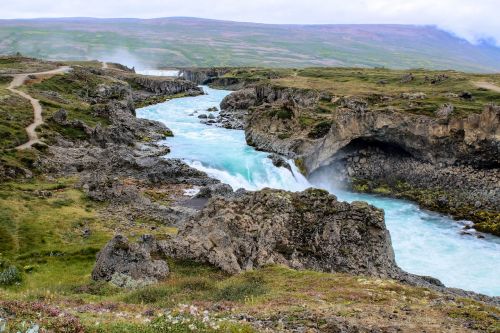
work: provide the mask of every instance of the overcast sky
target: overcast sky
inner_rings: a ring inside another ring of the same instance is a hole
[[[80,16],[97,17],[133,17],[144,18],[182,16],[200,17],[227,20],[269,23],[387,23],[410,24],[432,24],[474,42],[480,39],[493,39],[500,47],[500,0],[244,0],[83,0],[0,0],[0,18],[68,17]]]

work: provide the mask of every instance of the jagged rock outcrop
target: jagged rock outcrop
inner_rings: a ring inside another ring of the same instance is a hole
[[[117,235],[111,240],[106,245],[98,254],[96,263],[92,273],[92,278],[97,281],[101,280],[110,281],[114,284],[120,287],[137,287],[155,283],[167,277],[169,273],[169,268],[166,260],[155,259],[158,255],[157,243],[152,236],[143,236],[138,243],[130,243],[127,238],[121,235]]]
[[[255,88],[257,97],[255,107],[267,103],[286,105],[294,112],[289,121],[266,117],[267,108],[258,108],[251,113],[246,131],[248,141],[257,148],[287,155],[291,157],[301,156],[308,170],[312,171],[322,165],[328,164],[330,158],[354,139],[361,138],[374,140],[385,143],[396,144],[416,158],[436,164],[441,163],[448,165],[463,164],[487,168],[500,166],[500,106],[487,105],[481,114],[473,114],[465,118],[453,118],[439,119],[390,110],[391,109],[371,111],[366,102],[351,98],[343,98],[335,102],[341,107],[331,118],[331,126],[325,135],[315,140],[308,138],[307,134],[300,130],[296,119],[300,117],[301,110],[313,107],[317,104],[321,94],[313,90],[303,90],[262,85]],[[286,129],[292,134],[281,140],[276,133]]]
[[[180,76],[184,79],[195,83],[199,85],[208,84],[214,79],[224,75],[232,69],[229,68],[185,68],[180,71]]]
[[[290,165],[282,156],[275,154],[271,154],[267,157],[272,160],[273,165],[279,168],[281,168],[279,167],[285,168],[292,172],[292,169]]]
[[[196,84],[192,82],[187,80],[167,78],[157,77],[139,75],[127,76],[127,81],[139,86],[143,89],[149,92],[160,95],[174,95],[180,93],[185,93],[193,96],[203,94],[203,91]]]
[[[94,146],[89,147],[71,146],[71,143],[65,143],[70,146],[61,146],[66,144],[62,142],[57,146],[48,147],[47,155],[43,158],[41,166],[45,172],[60,176],[69,175],[77,173],[102,173],[112,175],[116,177],[131,177],[149,183],[163,184],[182,183],[202,186],[218,182],[210,178],[204,173],[188,166],[178,159],[166,159],[161,157],[169,152],[168,147],[161,147],[153,145],[143,146],[143,150],[121,145],[111,145],[105,148]]]
[[[500,149],[500,106],[486,105],[483,112],[463,117],[457,115],[452,104],[446,104],[436,109],[435,116],[419,115],[387,108],[372,110],[369,102],[360,97],[346,96],[337,97],[318,91],[261,84],[254,87],[256,98],[245,120],[245,131],[247,142],[258,149],[279,154],[295,160],[298,167],[305,174],[310,174],[321,168],[340,162],[343,168],[337,168],[337,175],[346,175],[342,179],[350,185],[350,179],[367,180],[368,184],[356,187],[364,190],[381,185],[393,184],[391,191],[384,191],[393,195],[415,200],[426,208],[450,214],[459,219],[468,219],[478,223],[480,230],[498,234],[499,202],[496,189],[499,185]],[[390,154],[369,163],[358,163],[354,166],[351,162],[346,162],[345,150],[356,141],[362,142],[364,147],[395,147],[398,155]],[[235,106],[240,98],[242,104],[248,104],[247,93],[232,93],[227,99]],[[446,204],[436,205],[435,194],[446,198]],[[420,94],[406,95],[408,99],[420,99]],[[321,105],[331,107],[324,113]],[[494,227],[483,228],[485,223]],[[406,161],[403,166],[397,160]],[[425,191],[434,193],[429,196]],[[389,99],[383,96],[376,98]]]
[[[247,88],[245,89],[239,90],[226,96],[220,103],[221,110],[232,110],[230,111],[239,110],[247,110],[252,107],[256,105],[257,101],[257,96],[255,88]]]
[[[233,194],[233,190],[231,186],[227,184],[220,183],[218,184],[214,184],[202,187],[196,195],[195,198],[211,198],[217,196],[227,197]]]
[[[385,226],[383,211],[362,202],[356,202],[352,204],[337,201],[335,197],[322,190],[310,189],[303,192],[295,193],[277,190],[266,189],[256,192],[249,192],[233,198],[216,197],[196,216],[187,221],[173,240],[163,244],[165,254],[178,258],[189,259],[210,263],[232,274],[270,264],[281,264],[298,269],[309,269],[328,272],[343,272],[388,277],[398,277],[401,273],[395,262],[389,234]]]

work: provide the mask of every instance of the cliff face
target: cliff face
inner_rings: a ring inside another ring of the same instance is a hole
[[[178,79],[173,79],[157,77],[153,77],[140,75],[132,75],[126,80],[136,85],[149,92],[160,95],[172,95],[182,93],[189,93],[194,95],[203,93],[201,89],[194,83],[190,81]]]
[[[224,75],[225,74],[230,71],[230,68],[225,68],[221,67],[219,68],[185,68],[180,71],[180,77],[186,80],[191,81],[199,85],[211,83],[210,82],[214,79]]]
[[[321,133],[311,133],[312,125],[300,126],[304,122],[303,109],[314,108],[323,97],[319,92],[289,88],[271,87],[266,85],[255,87],[256,99],[253,106],[257,106],[248,118],[247,139],[258,148],[283,153],[292,157],[300,157],[304,160],[307,170],[311,172],[323,165],[328,164],[336,153],[355,139],[360,138],[398,146],[416,158],[435,164],[442,163],[446,165],[464,164],[484,168],[492,168],[500,166],[500,107],[486,106],[482,114],[474,114],[462,119],[452,118],[434,118],[389,110],[370,110],[368,106],[361,101],[354,99],[344,99],[338,102],[340,106],[335,113],[322,120],[325,122]],[[273,116],[269,111],[273,104],[289,110],[289,116]],[[244,104],[248,104],[247,98]]]
[[[437,110],[434,117],[399,111],[390,108],[373,110],[367,101],[354,97],[334,97],[325,92],[264,84],[236,92],[227,97],[220,106],[235,114],[242,107],[250,110],[246,119],[245,129],[247,142],[258,149],[278,153],[295,159],[298,165],[305,174],[310,175],[325,168],[336,168],[336,181],[354,189],[367,192],[378,191],[381,186],[385,193],[415,200],[426,208],[451,214],[457,218],[474,220],[480,230],[499,234],[500,212],[500,195],[497,190],[500,183],[500,106],[486,105],[483,112],[459,118]],[[320,107],[326,104],[335,106],[333,112],[325,113]]]

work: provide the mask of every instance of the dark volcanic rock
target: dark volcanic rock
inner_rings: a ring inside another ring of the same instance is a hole
[[[205,84],[209,83],[214,79],[219,77],[223,75],[231,70],[230,68],[188,68],[180,70],[180,76],[186,80],[193,82],[196,84]]]
[[[157,255],[156,242],[151,236],[143,236],[139,243],[130,243],[125,236],[117,235],[99,252],[95,266],[92,273],[92,278],[97,281],[101,280],[110,281],[116,284],[120,287],[131,287],[154,283],[167,277],[169,273],[169,269],[166,261],[153,259]]]
[[[284,158],[279,155],[275,154],[271,154],[267,157],[270,158],[274,166],[279,167],[277,168],[281,167],[285,168],[291,171],[292,172],[291,166],[290,165]]]
[[[383,211],[362,202],[347,203],[337,201],[335,197],[322,190],[311,189],[297,193],[266,189],[258,192],[248,192],[230,199],[219,197],[212,199],[199,214],[188,221],[174,240],[163,245],[167,254],[179,258],[196,260],[210,263],[229,273],[236,273],[270,264],[283,264],[296,269],[309,269],[328,272],[343,272],[384,277],[399,277],[401,273],[395,262],[389,234],[385,227]]]
[[[246,88],[248,89],[243,89],[232,93],[225,97],[221,102],[220,106],[222,110],[244,110],[256,105],[257,97],[255,88]]]
[[[233,190],[231,186],[227,184],[219,183],[221,184],[215,184],[206,186],[201,188],[197,195],[196,193],[195,199],[196,198],[211,198],[217,196],[221,196],[225,197],[229,196],[233,194]]]

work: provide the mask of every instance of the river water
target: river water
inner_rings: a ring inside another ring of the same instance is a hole
[[[201,114],[211,114],[205,111],[210,107],[217,106],[230,91],[212,89],[204,86],[206,95],[176,99],[137,110],[138,117],[161,121],[173,131],[175,136],[164,141],[171,149],[170,157],[181,158],[194,168],[201,170],[236,189],[241,188],[256,190],[266,187],[297,191],[313,186],[323,188],[345,201],[362,200],[385,210],[386,223],[390,232],[398,265],[408,272],[436,277],[449,287],[455,287],[500,297],[500,238],[491,236],[480,239],[474,236],[460,234],[463,225],[445,216],[422,210],[416,205],[406,201],[343,191],[336,188],[327,175],[316,175],[310,179],[305,179],[296,169],[293,173],[283,168],[276,168],[267,157],[267,153],[257,151],[246,144],[244,132],[240,130],[232,130],[201,124],[197,116]]]

